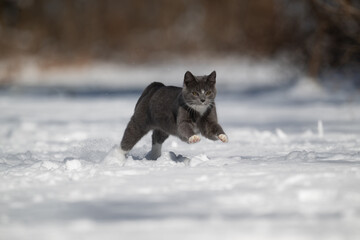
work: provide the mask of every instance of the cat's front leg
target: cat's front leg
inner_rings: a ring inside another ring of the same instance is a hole
[[[220,125],[217,123],[209,123],[208,127],[209,131],[208,133],[209,137],[209,139],[217,140],[218,139],[222,141],[223,143],[227,143],[228,142],[228,138],[227,136]]]
[[[227,136],[220,125],[216,122],[213,122],[205,121],[201,123],[200,128],[202,135],[203,135],[207,138],[213,140],[218,140],[218,139],[225,143],[229,142],[228,141],[228,137]]]
[[[180,139],[185,142],[190,143],[196,143],[200,141],[201,140],[200,136],[196,135],[196,134],[194,130],[195,128],[195,124],[191,119],[187,111],[181,108],[180,108],[178,113],[177,126],[177,134]]]
[[[216,110],[214,106],[206,117],[201,118],[199,122],[198,121],[198,126],[202,135],[211,140],[218,140],[218,139],[225,143],[229,142],[228,141],[228,137],[227,136],[220,125],[218,124]]]
[[[180,122],[178,126],[178,135],[182,141],[184,141],[190,143],[196,143],[200,141],[201,140],[200,136],[196,135],[193,129],[194,128],[192,123],[184,121],[185,122]]]

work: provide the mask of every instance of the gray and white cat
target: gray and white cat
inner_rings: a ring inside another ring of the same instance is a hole
[[[216,73],[214,70],[210,75],[204,76],[194,76],[190,71],[185,72],[183,88],[168,86],[158,82],[151,83],[143,92],[136,105],[134,113],[125,130],[121,143],[121,149],[124,154],[131,150],[138,141],[151,130],[153,130],[152,137],[152,149],[146,156],[147,159],[155,160],[161,156],[161,147],[163,143],[169,135],[173,135],[188,143],[195,143],[200,141],[199,133],[208,139],[215,140],[219,139],[223,142],[228,142],[228,139],[222,128],[217,121],[217,116],[215,104],[216,88]]]

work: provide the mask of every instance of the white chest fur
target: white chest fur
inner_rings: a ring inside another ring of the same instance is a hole
[[[203,115],[207,110],[209,106],[205,105],[191,105],[190,107],[196,111],[201,115]]]

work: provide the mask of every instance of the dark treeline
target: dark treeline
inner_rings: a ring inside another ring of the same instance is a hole
[[[285,52],[309,67],[309,74],[315,76],[324,68],[341,66],[358,63],[360,52],[360,0],[222,0],[98,0],[0,0],[0,58],[28,55],[35,55],[52,59],[94,58],[111,59],[119,59],[127,61],[146,61],[163,56],[171,55],[218,54],[236,54],[263,57],[271,57]]]

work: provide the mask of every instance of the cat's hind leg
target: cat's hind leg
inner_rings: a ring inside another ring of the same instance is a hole
[[[124,133],[121,143],[121,150],[126,153],[130,151],[133,147],[149,130],[145,128],[146,124],[143,124],[142,121],[137,121],[137,119],[133,116],[127,126]]]
[[[153,131],[152,138],[152,148],[150,152],[145,156],[146,159],[151,160],[155,160],[161,156],[161,150],[163,142],[170,136],[166,133],[160,130],[157,130],[157,129]]]

